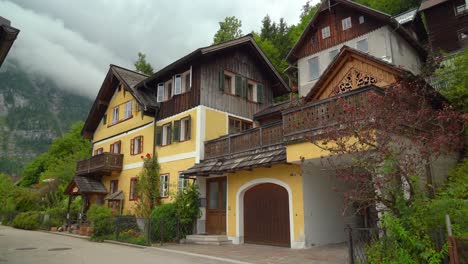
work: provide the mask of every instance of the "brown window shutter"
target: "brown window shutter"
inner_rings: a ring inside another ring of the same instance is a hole
[[[114,153],[114,144],[113,142],[110,146],[110,153]]]
[[[131,139],[130,150],[130,154],[132,155],[136,154],[134,152],[134,139]]]
[[[139,153],[142,153],[143,151],[143,136],[140,136],[140,142],[139,149]]]
[[[118,149],[118,154],[121,154],[121,143],[120,139],[117,143]]]

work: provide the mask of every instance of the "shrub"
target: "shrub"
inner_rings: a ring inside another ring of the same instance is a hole
[[[13,227],[28,230],[35,230],[39,228],[39,212],[33,211],[29,211],[31,212],[24,212],[19,214],[14,218],[13,223]]]
[[[200,194],[198,188],[196,184],[192,183],[187,186],[183,191],[179,191],[175,199],[176,214],[180,220],[180,228],[181,236],[185,236],[190,233],[195,223],[197,218],[201,216],[200,204],[200,200],[199,198]]]
[[[87,213],[88,220],[90,220],[93,227],[94,232],[94,236],[98,237],[113,234],[115,230],[114,223],[114,218],[112,215],[112,210],[106,207],[93,204],[90,208]]]
[[[163,230],[163,241],[172,241],[176,239],[177,233],[177,222],[176,207],[174,203],[170,203],[166,204],[163,204],[156,207],[153,211],[151,216],[152,220],[152,227],[151,229],[153,241],[157,241],[161,240],[161,227]]]

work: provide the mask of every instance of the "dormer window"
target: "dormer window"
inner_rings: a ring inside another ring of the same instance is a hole
[[[351,17],[348,17],[342,20],[342,27],[343,31],[344,31],[351,28],[352,26]]]
[[[330,28],[331,27],[327,26],[323,28],[322,29],[322,39],[324,39],[330,37],[331,33],[330,35]]]

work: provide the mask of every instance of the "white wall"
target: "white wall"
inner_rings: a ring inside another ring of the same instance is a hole
[[[351,226],[355,226],[356,217],[350,216],[343,216],[342,211],[344,204],[342,196],[339,192],[333,190],[334,183],[332,178],[327,175],[332,172],[324,170],[320,165],[305,162],[303,165],[303,172],[302,176],[303,182],[304,208],[304,230],[306,247],[345,242],[347,238],[345,230],[346,224],[350,224]]]
[[[384,26],[368,33],[340,44],[298,60],[299,77],[299,92],[300,96],[306,96],[317,80],[310,80],[309,75],[309,71],[308,60],[313,57],[318,56],[319,58],[320,71],[321,75],[333,59],[329,57],[329,52],[336,49],[340,49],[345,45],[356,49],[356,43],[363,39],[368,39],[368,50],[370,55],[379,58],[396,65],[400,65],[416,74],[419,73],[419,68],[421,64],[419,57],[415,50],[403,39],[388,26]]]
[[[198,219],[197,220],[197,233],[200,234],[201,234],[206,232],[205,226],[206,220],[206,203],[205,206],[201,207],[202,214],[200,218]],[[200,198],[205,199],[206,202],[206,177],[197,177],[197,182],[200,194]]]

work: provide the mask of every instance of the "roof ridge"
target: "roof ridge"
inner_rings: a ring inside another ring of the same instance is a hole
[[[149,75],[135,71],[136,70],[131,70],[127,68],[117,65],[113,64],[110,64],[110,67],[114,67],[119,68],[125,70],[129,72],[135,73],[141,75],[145,77],[149,77],[151,75]]]

